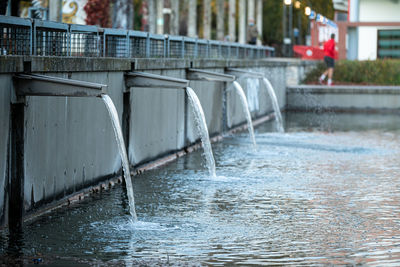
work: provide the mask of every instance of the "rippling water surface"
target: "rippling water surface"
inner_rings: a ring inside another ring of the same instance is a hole
[[[5,232],[0,233],[1,244],[0,251],[4,262],[16,258],[15,253],[25,264],[40,259],[40,264],[63,265],[155,265],[251,265],[363,265],[400,266],[400,134],[400,120],[397,115],[333,115],[287,114],[286,119],[286,134],[270,133],[273,125],[266,124],[256,129],[258,151],[254,151],[246,133],[228,137],[213,147],[217,168],[217,177],[209,177],[200,151],[184,157],[167,166],[133,178],[137,212],[139,222],[133,225],[129,222],[129,209],[126,196],[121,186],[95,196],[81,204],[52,213],[24,226],[22,236],[12,241]]]

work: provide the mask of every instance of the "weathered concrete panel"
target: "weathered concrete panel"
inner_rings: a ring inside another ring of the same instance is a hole
[[[250,68],[246,68],[246,70],[263,73],[265,76],[271,83],[274,88],[280,108],[283,109],[286,104],[286,87],[285,66],[279,66],[275,67],[267,66],[269,67]],[[255,90],[250,88],[251,83],[258,82],[248,78],[239,78],[238,82],[240,83],[248,99],[251,112],[253,118],[261,116],[273,111],[272,104],[265,85],[262,81],[258,81],[259,90],[256,90],[258,95],[258,109],[252,109],[251,104],[252,94],[251,90]],[[228,127],[234,127],[234,126],[245,122],[245,117],[239,97],[234,89],[228,90],[227,97]]]
[[[26,132],[25,155],[26,173],[24,190],[25,196],[25,208],[29,209],[32,204],[41,201],[49,201],[57,197],[61,197],[94,182],[101,177],[115,173],[120,169],[121,163],[110,119],[105,106],[100,98],[37,97],[28,97],[26,112]],[[71,79],[108,84],[108,91],[116,106],[121,118],[122,108],[123,73],[116,72],[100,73],[73,73]],[[64,74],[60,73],[51,75],[61,77],[68,77]]]
[[[7,181],[8,177],[7,172],[8,155],[9,133],[10,111],[10,107],[12,84],[12,75],[0,75],[0,84],[2,85],[0,89],[0,148],[0,225],[4,222],[7,202],[6,200],[7,194]]]
[[[130,129],[129,156],[131,164],[135,165],[155,158],[166,153],[180,149],[184,147],[185,119],[185,90],[180,89],[145,88],[133,87],[130,88],[131,96],[131,110]],[[166,70],[164,71],[146,71],[146,72],[173,77],[178,78],[185,78],[185,70]]]

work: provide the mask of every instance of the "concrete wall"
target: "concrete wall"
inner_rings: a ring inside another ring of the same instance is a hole
[[[117,59],[66,58],[36,57],[11,57],[1,56],[0,61],[0,122],[3,127],[0,130],[0,216],[2,223],[7,221],[5,217],[8,197],[7,189],[8,179],[7,170],[10,159],[8,152],[9,140],[10,105],[14,90],[12,80],[12,74],[24,71],[30,71],[47,75],[106,84],[108,93],[114,102],[121,121],[124,115],[129,114],[129,128],[128,151],[131,164],[135,166],[183,148],[198,140],[197,131],[192,119],[192,109],[189,105],[185,91],[181,89],[145,88],[125,88],[124,75],[127,71],[135,70],[179,78],[186,78],[186,69],[190,67],[223,73],[226,67],[242,68],[264,73],[274,86],[281,108],[286,106],[286,85],[288,80],[295,83],[310,65],[300,61],[272,59],[256,61],[236,60],[207,60],[137,59],[133,60]],[[121,163],[111,123],[105,106],[100,98],[35,97],[26,97],[25,118],[25,145],[24,209],[28,212],[45,204],[72,194],[82,189],[116,175],[121,169]],[[226,97],[227,126],[232,127],[246,122],[240,101],[235,91],[226,91],[228,84],[220,82],[198,81],[191,81],[190,85],[198,96],[203,107],[210,135],[222,134],[224,127],[224,98]],[[253,119],[272,112],[272,106],[263,84],[251,101],[256,101],[259,107],[252,112]],[[247,81],[243,81],[243,87],[249,96],[251,89],[247,88]],[[130,91],[127,99],[125,91]]]
[[[131,164],[135,165],[145,161],[151,160],[159,156],[184,147],[185,119],[185,91],[181,89],[143,88],[130,88],[131,96],[131,110],[129,148],[128,151]],[[145,72],[179,78],[185,75],[185,70],[148,70]]]
[[[98,180],[110,175],[114,175],[119,171],[121,163],[110,119],[105,106],[101,98],[35,97],[27,97],[27,103],[25,117],[26,122],[25,163],[25,178],[24,189],[25,209],[29,210],[35,203],[48,202],[74,192],[94,183]],[[124,88],[123,72],[94,72],[88,73],[80,72],[69,75],[71,79],[108,84],[108,92],[114,103],[121,118],[123,106],[122,92]],[[50,76],[67,77],[65,73],[45,73]]]

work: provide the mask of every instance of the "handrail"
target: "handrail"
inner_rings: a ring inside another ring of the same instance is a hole
[[[159,57],[166,58],[210,58],[233,59],[256,59],[274,56],[274,48],[267,46],[259,46],[212,40],[208,40],[182,36],[162,35],[130,30],[114,29],[105,29],[90,25],[83,25],[59,23],[47,21],[20,18],[0,15],[0,26],[2,33],[0,40],[0,55],[18,55],[59,56],[70,56],[136,58],[136,57],[149,58]],[[36,31],[40,28],[46,31]],[[38,53],[39,48],[42,53]]]

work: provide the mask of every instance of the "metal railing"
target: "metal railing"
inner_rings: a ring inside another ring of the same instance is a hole
[[[274,48],[266,46],[258,46],[185,37],[181,36],[163,35],[152,34],[145,32],[115,29],[105,29],[94,26],[87,25],[67,24],[41,20],[4,16],[0,16],[0,55],[20,55],[53,56],[94,57],[137,58],[202,58],[225,59],[259,59],[274,56]]]

